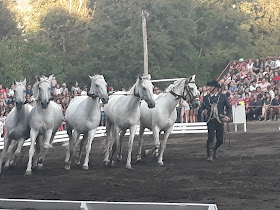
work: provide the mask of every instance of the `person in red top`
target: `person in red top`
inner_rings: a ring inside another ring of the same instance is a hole
[[[239,62],[236,66],[236,68],[239,72],[243,66],[244,68],[245,66],[246,71],[247,69],[247,63],[243,61],[245,60],[242,58],[241,59],[240,57]]]
[[[275,71],[274,76],[272,80],[275,81],[280,81],[280,77],[278,71]]]

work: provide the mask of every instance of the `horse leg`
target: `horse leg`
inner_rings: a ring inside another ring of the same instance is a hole
[[[111,138],[111,146],[110,150],[111,150],[110,160],[110,164],[113,165],[114,165],[114,163],[113,158],[117,148],[119,148],[119,138],[120,128],[118,126],[114,126],[112,127]]]
[[[128,154],[126,167],[127,169],[131,169],[131,156],[133,144],[133,142],[136,132],[137,125],[132,125],[134,126],[130,126],[130,133],[128,145]]]
[[[11,161],[11,165],[16,165],[18,158],[21,152],[21,150],[23,146],[24,142],[24,138],[23,138],[18,141],[18,145],[16,150],[14,154],[15,156],[15,157],[13,161]]]
[[[159,154],[158,164],[160,165],[164,165],[163,160],[163,154],[166,147],[166,143],[170,134],[171,134],[172,130],[173,130],[173,126],[171,126],[171,127],[167,129],[164,133],[163,141],[161,145],[160,156]]]
[[[1,173],[2,165],[7,153],[8,148],[11,142],[10,141],[7,134],[4,136],[4,147],[1,154],[0,161],[0,175]]]
[[[76,142],[80,135],[80,133],[78,133],[75,129],[72,134],[72,138],[70,139],[69,140],[69,158],[67,162],[65,162],[65,169],[68,170],[70,169],[72,156],[73,156],[76,143]]]
[[[37,167],[38,165],[38,161],[41,150],[41,145],[43,145],[43,137],[42,135],[38,135],[36,141],[35,147],[35,151],[33,161],[33,167]]]
[[[6,162],[4,168],[9,168],[11,159],[13,152],[13,150],[17,142],[14,140],[12,140],[8,148],[6,156],[7,156]]]
[[[137,158],[137,161],[142,161],[142,154],[141,156],[142,152],[143,140],[143,136],[145,128],[142,124],[140,124],[139,137],[139,146]]]
[[[38,167],[41,168],[43,167],[43,162],[44,164],[45,157],[48,151],[48,148],[42,147],[43,151],[42,150],[41,154],[38,159]],[[52,133],[51,131],[51,136],[49,141],[50,143],[51,145],[54,138],[55,134],[56,133]],[[48,135],[47,138],[49,138]]]
[[[67,133],[69,138],[68,142],[66,142],[62,145],[65,146],[67,148],[65,160],[64,162],[68,162],[70,157],[70,153],[69,144],[71,143],[69,143],[72,137],[72,127],[71,129],[69,125],[66,125],[67,129]]]
[[[45,136],[44,148],[47,149],[54,147],[52,146],[51,143],[52,130],[50,129],[46,131]]]
[[[83,138],[80,142],[80,146],[79,144],[80,147],[78,157],[76,161],[74,162],[78,165],[80,165],[80,162],[82,154],[82,149],[86,140],[87,140],[88,136],[88,134],[84,134]],[[77,143],[75,147],[79,145]]]
[[[110,148],[111,142],[112,125],[111,121],[108,118],[107,117],[106,122],[106,133],[107,139],[104,141],[106,141],[106,145],[105,152],[104,161],[105,165],[108,165],[109,163]]]
[[[39,131],[35,131],[31,129],[30,134],[31,144],[29,150],[29,158],[27,167],[25,175],[31,175],[32,173],[32,160],[35,150],[35,141]]]
[[[124,136],[126,132],[126,130],[121,130],[119,140],[119,149],[117,157],[117,161],[121,161],[122,157],[122,143]]]
[[[145,154],[148,155],[152,154],[157,150],[159,149],[160,145],[159,137],[159,133],[160,131],[158,127],[155,127],[153,130],[153,135],[155,143],[155,145],[152,149],[148,150],[145,151]]]
[[[88,136],[87,140],[88,139],[86,147],[86,155],[82,169],[83,168],[84,170],[88,170],[89,156],[91,149],[92,142],[97,129],[94,129],[88,132]]]

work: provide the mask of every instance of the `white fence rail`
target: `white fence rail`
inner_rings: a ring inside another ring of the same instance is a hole
[[[8,209],[6,208],[13,209],[36,209],[40,210],[44,209],[53,210],[79,210],[77,209],[84,210],[143,210],[141,209],[150,210],[209,210],[219,210],[215,204],[206,204],[184,203],[155,203],[133,202],[109,202],[87,201],[74,201],[52,200],[39,200],[17,199],[0,199],[0,209]]]
[[[207,133],[207,126],[205,122],[199,122],[197,123],[175,123],[173,130],[171,134],[175,134],[194,133]],[[66,132],[67,131],[58,131],[55,137],[53,142],[56,143],[68,141],[68,136]],[[106,136],[106,127],[102,126],[99,126],[97,130],[95,136],[95,138],[102,137]],[[2,137],[0,140],[0,150],[3,149],[4,144],[3,139]],[[152,133],[149,129],[145,129],[144,135],[152,134]],[[25,141],[24,146],[29,146],[30,144],[30,139],[29,139]],[[139,125],[137,128],[137,135],[139,132]],[[126,135],[129,135],[129,129],[126,133]]]

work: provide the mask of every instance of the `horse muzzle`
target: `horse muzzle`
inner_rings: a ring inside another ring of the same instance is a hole
[[[147,103],[149,108],[154,108],[155,106],[155,101],[153,100],[148,100],[146,101]]]
[[[43,109],[47,109],[49,102],[47,101],[43,101],[42,100],[41,105]]]
[[[109,97],[107,95],[106,97],[102,97],[101,100],[103,104],[107,104],[109,100]]]
[[[22,109],[23,105],[23,102],[16,102],[16,107],[18,110]]]

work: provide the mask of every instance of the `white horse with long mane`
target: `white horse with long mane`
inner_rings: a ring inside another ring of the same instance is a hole
[[[70,104],[66,111],[65,120],[66,120],[67,132],[69,136],[69,147],[66,155],[65,164],[66,162],[65,169],[69,170],[71,163],[71,158],[74,153],[74,150],[80,135],[80,134],[84,134],[83,138],[80,144],[80,149],[78,159],[75,163],[80,164],[81,155],[81,151],[86,139],[87,139],[86,150],[86,155],[83,166],[83,169],[88,170],[89,156],[92,142],[94,138],[95,133],[100,123],[101,113],[99,100],[101,99],[104,104],[108,103],[107,84],[102,75],[96,75],[94,76],[89,76],[91,80],[91,86],[87,96],[79,96],[73,99]]]
[[[140,119],[140,102],[142,99],[146,101],[149,108],[153,108],[155,106],[155,102],[153,96],[153,86],[150,80],[150,76],[139,76],[136,82],[131,89],[126,95],[120,95],[116,94],[111,96],[107,106],[105,107],[106,121],[106,129],[107,135],[105,155],[104,161],[106,165],[113,164],[113,157],[115,152],[118,147],[121,152],[121,143],[125,133],[127,129],[130,129],[130,133],[128,147],[128,154],[127,159],[126,168],[131,169],[131,154],[132,150],[133,142],[135,136],[137,125]],[[121,156],[118,156],[118,159],[121,159]]]
[[[1,154],[0,161],[0,174],[1,172],[1,168],[3,162],[7,155],[7,159],[5,164],[5,168],[11,165],[15,165],[18,157],[20,153],[25,140],[29,138],[30,130],[29,123],[28,125],[29,117],[30,113],[32,109],[31,105],[25,103],[26,101],[26,78],[24,81],[14,82],[15,87],[14,92],[15,90],[15,96],[14,94],[15,99],[16,107],[14,107],[8,115],[6,120],[5,125],[6,132],[4,138],[4,148]],[[11,160],[14,147],[18,142],[17,148],[14,154],[14,160]]]
[[[145,128],[150,129],[153,133],[155,143],[154,147],[146,152],[146,154],[153,154],[161,145],[158,161],[159,165],[163,165],[163,154],[166,147],[166,143],[170,134],[171,134],[175,122],[177,117],[176,107],[181,97],[194,105],[192,106],[199,106],[199,92],[195,83],[195,74],[189,78],[179,79],[169,86],[166,93],[164,93],[156,99],[155,108],[153,109],[149,109],[146,103],[141,103],[140,112],[141,110],[139,137],[140,135],[139,145],[139,149],[137,159],[139,161],[141,160],[141,156],[143,141],[143,135]],[[164,131],[163,142],[160,144],[159,136],[161,131]]]
[[[29,123],[30,129],[30,135],[31,143],[29,151],[29,159],[25,175],[31,175],[32,171],[32,161],[35,151],[36,146],[36,152],[33,165],[35,167],[42,167],[47,150],[52,147],[51,143],[59,127],[62,125],[63,115],[61,107],[56,103],[50,100],[51,96],[51,92],[50,90],[51,86],[52,74],[49,78],[45,77],[37,77],[37,81],[33,87],[33,92],[37,102],[35,106],[32,110],[30,114]]]

